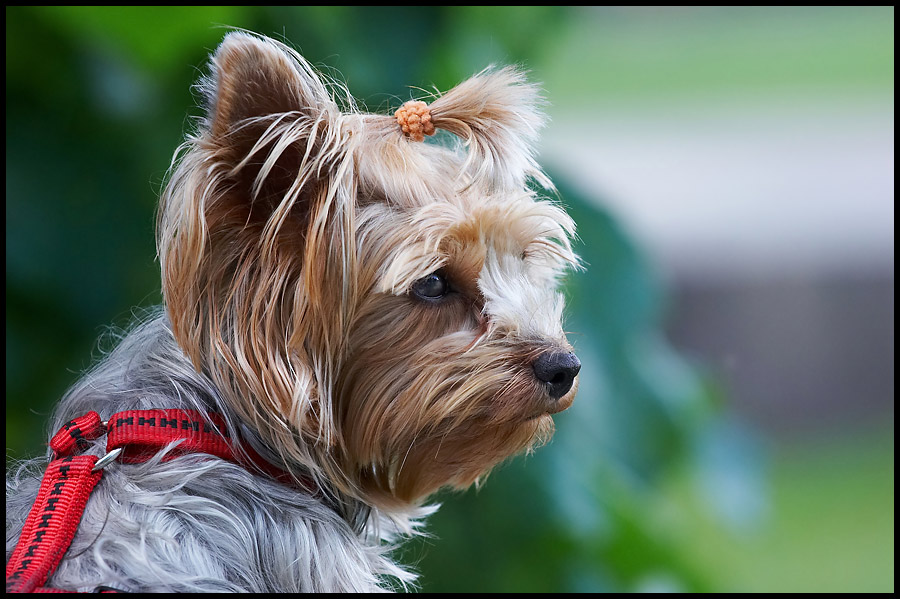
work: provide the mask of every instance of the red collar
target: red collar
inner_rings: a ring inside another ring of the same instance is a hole
[[[55,456],[47,468],[38,494],[15,549],[7,563],[6,578],[6,592],[52,592],[57,590],[44,587],[46,581],[55,570],[72,541],[91,492],[102,476],[103,468],[116,459],[126,463],[139,463],[147,460],[174,441],[182,441],[164,457],[164,461],[192,453],[205,453],[227,460],[272,477],[286,484],[300,484],[308,493],[316,489],[310,480],[299,481],[286,472],[271,465],[246,443],[237,451],[220,414],[205,414],[192,410],[158,410],[132,410],[115,413],[106,423],[93,411],[66,424],[52,438],[50,444]],[[75,451],[86,449],[90,440],[98,438],[107,434],[107,454],[101,458],[91,455],[74,455]]]

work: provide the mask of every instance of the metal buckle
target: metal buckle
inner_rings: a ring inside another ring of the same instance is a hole
[[[101,470],[114,461],[122,452],[124,448],[115,448],[97,461],[91,471],[94,472]],[[108,433],[108,421],[102,421],[101,425]]]
[[[97,461],[92,469],[92,472],[95,472],[104,468],[115,460],[123,450],[123,448],[116,448],[111,451]]]

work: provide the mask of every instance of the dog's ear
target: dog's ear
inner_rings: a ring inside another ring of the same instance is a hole
[[[472,179],[491,182],[496,187],[502,189],[521,189],[529,176],[546,188],[552,189],[552,185],[535,160],[536,146],[540,130],[547,120],[541,109],[545,103],[538,86],[528,81],[525,72],[514,67],[495,68],[490,67],[450,90],[431,104],[431,113],[434,126],[451,132],[466,142],[469,154],[465,168]]]
[[[261,38],[242,32],[232,32],[227,35],[211,59],[211,75],[199,85],[207,103],[206,127],[213,138],[221,140],[247,127],[253,128],[253,120],[298,110],[314,117],[319,113],[333,108],[334,104],[320,79],[307,62],[287,46],[269,38]]]
[[[266,438],[267,445],[281,451],[285,461],[312,466],[320,461],[308,456],[313,445],[327,447],[334,440],[330,398],[335,366],[329,356],[337,351],[350,300],[346,256],[355,256],[349,227],[352,194],[341,112],[322,79],[297,52],[276,41],[239,32],[228,34],[210,60],[210,74],[198,84],[206,99],[207,113],[198,133],[188,140],[161,199],[157,240],[163,276],[163,294],[176,340],[198,369],[212,377],[218,390],[241,418]]]
[[[342,114],[325,85],[322,78],[302,56],[286,45],[272,39],[241,32],[228,33],[210,60],[210,74],[197,83],[206,103],[206,114],[203,122],[201,142],[211,153],[209,157],[219,178],[216,185],[230,201],[220,205],[228,216],[249,210],[248,223],[282,222],[285,210],[293,213],[293,228],[305,229],[307,222],[298,222],[297,217],[309,216],[312,209],[310,193],[315,177],[310,175],[311,165],[320,173],[323,165],[317,160],[324,147],[334,143],[333,133]],[[214,208],[208,215],[212,220],[216,217]]]

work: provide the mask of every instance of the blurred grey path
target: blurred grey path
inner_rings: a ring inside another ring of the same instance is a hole
[[[727,383],[736,409],[769,432],[788,434],[859,424],[893,416],[894,117],[892,96],[811,96],[804,98],[659,103],[599,106],[590,111],[555,114],[545,136],[542,159],[613,212],[647,250],[670,287],[669,334],[676,346],[704,360]]]

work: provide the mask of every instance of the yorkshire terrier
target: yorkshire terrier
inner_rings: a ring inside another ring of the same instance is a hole
[[[369,591],[407,588],[416,577],[390,556],[400,539],[421,533],[429,495],[445,487],[461,489],[480,482],[497,463],[546,441],[554,430],[551,416],[573,405],[580,363],[562,329],[561,275],[579,263],[572,247],[575,224],[558,205],[540,194],[554,189],[533,155],[544,120],[540,90],[515,68],[488,68],[432,101],[409,101],[390,116],[361,111],[343,85],[326,79],[295,51],[276,40],[232,31],[210,59],[210,73],[197,84],[206,101],[204,117],[176,154],[158,209],[157,238],[164,305],[122,338],[117,347],[67,392],[55,412],[50,430],[69,430],[84,414],[95,411],[103,422],[97,438],[73,434],[79,455],[104,456],[122,411],[160,410],[190,410],[230,445],[234,460],[204,451],[179,451],[181,441],[169,439],[139,460],[114,461],[103,468],[67,552],[43,583],[47,588],[82,591],[106,587],[127,591]],[[10,557],[34,505],[47,460],[27,462],[7,475],[7,575],[23,565]]]

